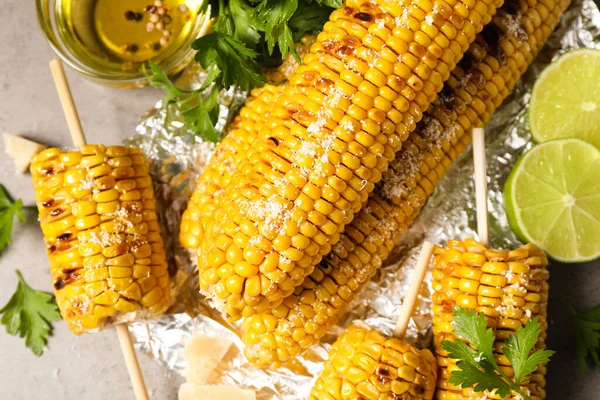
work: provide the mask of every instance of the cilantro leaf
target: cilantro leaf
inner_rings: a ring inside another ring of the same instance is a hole
[[[521,382],[524,377],[536,370],[538,364],[548,362],[550,357],[555,352],[548,350],[540,350],[531,355],[531,353],[541,332],[541,326],[537,317],[532,320],[527,322],[524,326],[517,328],[515,334],[510,336],[502,350],[504,354],[510,361],[514,371],[515,376],[514,378],[517,382]]]
[[[503,354],[508,358],[514,371],[514,377],[507,376],[496,363],[493,351],[495,337],[492,329],[488,329],[486,319],[483,314],[478,314],[473,311],[454,307],[452,324],[455,334],[459,335],[470,343],[471,347],[459,340],[449,341],[444,341],[440,344],[449,353],[447,357],[458,360],[456,364],[458,368],[452,372],[449,382],[457,386],[465,387],[472,387],[475,392],[495,392],[503,398],[509,395],[511,391],[516,391],[524,400],[531,400],[521,389],[521,385],[526,382],[526,376],[536,370],[538,365],[549,361],[550,356],[555,352],[548,350],[539,350],[531,354],[541,332],[541,324],[536,319],[529,321],[522,327],[518,328],[514,334],[510,336],[502,350]]]
[[[22,222],[24,222],[25,218],[22,211],[23,203],[21,199],[19,199],[13,202],[7,194],[3,185],[0,185],[0,251],[2,250],[11,243],[11,234],[13,226],[13,221],[15,216]]]
[[[36,356],[40,356],[47,342],[47,338],[51,334],[52,328],[51,322],[59,320],[61,317],[56,304],[52,295],[48,293],[32,289],[24,280],[20,272],[16,270],[18,277],[18,284],[15,292],[9,301],[0,311],[2,315],[1,323],[6,326],[6,329],[9,334],[21,337],[26,337],[26,347],[30,348]]]
[[[579,312],[571,307],[576,336],[576,348],[577,360],[580,371],[584,371],[588,360],[590,360],[593,366],[600,369],[600,304],[584,312]]]

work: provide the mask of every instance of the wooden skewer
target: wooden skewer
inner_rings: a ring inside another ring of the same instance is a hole
[[[431,242],[425,241],[421,250],[417,264],[414,271],[408,291],[405,297],[400,316],[398,318],[394,332],[394,336],[400,339],[404,338],[411,317],[424,279],[428,269],[431,257],[433,253],[434,246]]]
[[[489,232],[488,215],[487,200],[488,200],[486,159],[485,148],[485,134],[483,128],[473,128],[473,147],[474,169],[474,179],[476,195],[477,228],[479,240],[484,246],[489,246]]]
[[[50,67],[53,77],[68,125],[72,140],[75,146],[82,147],[87,143],[76,108],[74,103],[62,63],[59,59],[50,61]],[[127,324],[116,324],[115,326],[134,392],[136,400],[149,400],[147,389],[143,377],[137,356],[134,349],[132,339]]]

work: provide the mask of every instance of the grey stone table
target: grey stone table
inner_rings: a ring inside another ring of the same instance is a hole
[[[64,322],[55,323],[54,333],[43,356],[38,358],[25,348],[23,340],[7,335],[4,328],[0,328],[0,399],[64,399],[84,400],[107,399],[122,400],[134,399],[114,330],[92,335],[72,336]],[[2,15],[10,15],[0,26],[0,108],[0,132],[19,133],[48,145],[62,146],[70,144],[70,140],[47,64],[54,56],[37,27],[33,1],[1,0]],[[566,298],[577,307],[588,307],[600,302],[600,262],[581,265],[552,264],[551,272],[550,324],[548,346],[558,352],[549,366],[548,381],[548,400],[587,400],[600,398],[600,376],[598,371],[578,372],[574,358],[574,336],[569,314],[561,301]],[[71,71],[67,71],[85,131],[91,143],[120,144],[122,139],[132,135],[137,119],[160,98],[161,93],[152,89],[127,91],[105,88],[86,81]],[[52,290],[47,260],[35,214],[29,211],[26,223],[16,225],[12,245],[0,256],[0,306],[6,303],[16,286],[15,268],[20,269],[28,283],[37,289]],[[145,356],[140,357],[141,362],[152,399],[174,399],[182,379]],[[0,142],[0,181],[14,197],[23,199],[27,206],[35,203],[29,175],[16,176]]]

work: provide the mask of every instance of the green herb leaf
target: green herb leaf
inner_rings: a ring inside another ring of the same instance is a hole
[[[327,7],[319,7],[304,1],[300,1],[295,13],[289,20],[288,25],[292,32],[293,40],[297,41],[307,33],[318,34],[322,30],[323,26],[328,20],[332,10]]]
[[[192,129],[194,133],[206,140],[216,143],[219,141],[220,137],[214,126],[218,117],[218,105],[216,101],[218,91],[214,89],[205,97],[204,92],[213,84],[220,72],[216,65],[207,71],[207,76],[199,89],[191,91],[182,89],[173,84],[164,72],[154,62],[148,62],[150,72],[143,64],[141,68],[142,73],[148,78],[151,85],[163,89],[166,94],[165,103],[172,103],[177,105],[186,124]]]
[[[263,0],[254,10],[253,16],[256,23],[261,30],[265,32],[265,36],[269,51],[272,54],[275,44],[277,43],[283,59],[292,53],[297,58],[293,44],[292,32],[288,24],[293,15],[298,7],[298,0]]]
[[[548,362],[550,357],[555,352],[548,350],[539,350],[533,354],[531,353],[541,332],[541,326],[537,317],[516,330],[515,334],[510,336],[502,350],[504,354],[510,361],[514,371],[515,376],[514,378],[517,382],[521,382],[524,377],[536,370],[538,364]]]
[[[494,361],[493,350],[493,345],[495,337],[491,328],[487,329],[487,322],[484,314],[478,314],[473,310],[469,310],[457,307],[454,307],[453,312],[454,319],[452,325],[454,329],[454,333],[461,336],[473,345],[481,354],[485,359]]]
[[[11,236],[13,225],[13,221],[15,216],[22,222],[24,222],[25,218],[22,211],[23,203],[21,199],[19,199],[13,202],[8,195],[3,185],[0,185],[0,251],[2,250],[11,243]]]
[[[47,338],[51,334],[52,328],[51,322],[59,320],[61,317],[56,304],[52,295],[48,293],[34,290],[24,281],[20,272],[16,270],[18,277],[18,284],[15,292],[9,301],[0,311],[2,315],[1,323],[5,325],[6,329],[9,334],[21,337],[26,337],[26,346],[31,349],[36,356],[40,356],[47,342]]]
[[[230,35],[219,32],[213,32],[194,41],[191,48],[198,50],[195,58],[206,71],[217,65],[220,71],[215,80],[219,88],[226,88],[235,87],[242,90],[250,90],[257,87],[261,87],[264,83],[265,78],[259,74],[260,66],[255,59],[259,54],[241,42]]]
[[[331,7],[336,9],[341,7],[344,1],[340,0],[314,0],[315,3],[321,6]],[[309,3],[312,3],[312,0],[308,0]]]
[[[503,354],[508,358],[515,373],[513,378],[508,377],[499,367],[494,359],[493,348],[495,337],[492,329],[488,329],[486,319],[483,314],[477,314],[473,311],[454,307],[453,312],[453,323],[454,333],[462,337],[470,343],[471,347],[459,340],[442,342],[442,347],[449,353],[448,357],[458,360],[456,365],[459,369],[453,371],[449,380],[454,385],[464,387],[473,387],[476,392],[495,392],[503,398],[509,395],[512,390],[520,394],[526,400],[530,399],[519,387],[526,382],[526,376],[536,370],[539,364],[548,362],[550,357],[555,352],[548,350],[539,350],[531,355],[541,331],[541,324],[536,319],[529,321],[510,336],[502,350]]]
[[[571,307],[576,336],[576,348],[577,360],[580,371],[584,371],[588,360],[597,368],[600,368],[600,305],[583,312],[579,312]]]

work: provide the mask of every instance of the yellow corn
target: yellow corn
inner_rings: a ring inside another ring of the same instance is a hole
[[[433,324],[434,344],[440,371],[437,394],[438,400],[466,400],[478,397],[472,388],[461,389],[449,383],[451,372],[457,368],[455,360],[447,358],[447,354],[440,345],[445,340],[454,340],[458,337],[452,333],[452,310],[454,306],[471,309],[486,316],[489,327],[493,329],[495,334],[494,353],[500,368],[510,377],[514,374],[509,361],[501,354],[501,348],[510,335],[532,318],[538,317],[542,325],[542,331],[535,349],[545,348],[547,321],[548,284],[549,272],[547,268],[548,260],[545,254],[534,245],[529,245],[510,251],[489,249],[472,239],[448,241],[448,248],[437,248],[434,255],[433,284]],[[529,382],[522,387],[524,392],[529,392],[532,400],[542,400],[546,398],[545,385],[545,366],[540,366],[529,378]],[[488,399],[501,399],[496,394],[488,394]],[[514,399],[521,398],[514,392],[509,398]]]
[[[55,148],[46,149],[33,158],[31,168],[40,221],[49,258],[56,299],[62,315],[75,334],[102,328],[106,323],[130,320],[137,316],[151,317],[160,315],[168,308],[170,287],[163,244],[155,211],[154,194],[146,160],[140,149],[114,146],[86,145],[80,151],[64,152]]]
[[[270,114],[271,108],[283,90],[283,86],[273,85],[287,79],[299,65],[293,56],[289,56],[279,67],[267,70],[263,72],[269,84],[253,91],[236,117],[228,127],[226,136],[218,145],[209,162],[198,181],[194,192],[182,217],[179,238],[180,243],[188,249],[197,250],[203,237],[206,220],[213,212],[218,203],[218,199],[223,190],[230,182],[239,165],[243,162],[247,152],[260,129]],[[300,57],[304,56],[317,37],[305,34],[295,46],[296,51]]]
[[[420,399],[431,400],[434,394],[437,371],[434,355],[428,350],[419,350],[395,338],[386,338],[374,330],[369,330],[353,325],[340,336],[333,345],[323,371],[315,383],[308,400],[331,400],[354,399],[377,400],[408,399]]]
[[[200,287],[229,320],[235,320],[278,305],[298,287],[339,239],[341,233],[366,200],[394,156],[443,86],[451,71],[502,0],[364,1],[349,0],[342,9],[334,11],[324,29],[274,105],[271,115],[246,154],[239,158],[244,160],[205,226],[205,237],[199,249]]]
[[[485,28],[445,85],[440,97],[425,114],[424,119],[407,140],[367,203],[341,236],[340,241],[293,294],[271,310],[246,318],[244,322],[246,355],[250,361],[260,366],[277,366],[317,343],[345,312],[347,305],[369,280],[387,257],[397,240],[416,217],[436,184],[470,142],[470,131],[473,126],[483,126],[493,111],[504,99],[543,45],[571,0],[562,0],[556,3],[538,2],[528,3],[520,2],[517,9],[510,3],[494,17],[494,22]],[[509,55],[500,50],[512,46],[515,50]],[[518,15],[521,22],[515,27],[514,21]]]

